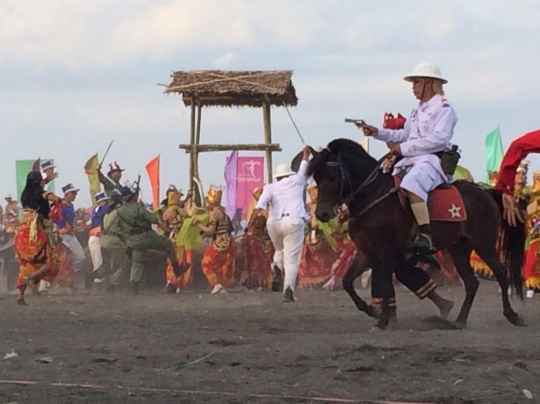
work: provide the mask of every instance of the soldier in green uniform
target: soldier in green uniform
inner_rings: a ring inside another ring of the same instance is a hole
[[[152,229],[152,225],[157,225],[167,233],[171,230],[154,214],[148,211],[145,207],[138,203],[138,197],[139,193],[137,188],[128,198],[127,202],[117,209],[117,213],[119,228],[119,233],[126,237],[127,244],[132,252],[132,264],[130,276],[130,283],[135,294],[138,294],[139,284],[144,268],[147,252],[149,250],[157,250],[167,253],[167,258],[171,260],[175,274],[178,278],[187,270],[187,266],[178,264],[176,258],[174,245],[169,238],[159,235]]]
[[[123,169],[116,163],[110,164],[110,169],[106,176],[102,173],[101,169],[101,165],[98,166],[98,174],[99,180],[103,186],[106,193],[108,197],[112,197],[115,192],[119,194],[123,193],[123,187],[120,183],[122,176]]]
[[[126,237],[121,233],[122,231],[120,220],[117,215],[117,209],[121,202],[121,196],[117,195],[112,201],[104,217],[101,241],[102,265],[95,271],[86,275],[86,288],[91,290],[93,282],[100,283],[105,281],[108,277],[107,292],[115,292],[121,278],[125,262],[127,245]]]

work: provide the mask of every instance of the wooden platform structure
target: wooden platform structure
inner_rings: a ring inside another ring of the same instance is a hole
[[[268,71],[233,71],[211,70],[194,70],[192,71],[179,71],[171,73],[172,81],[166,88],[165,94],[177,93],[182,95],[185,106],[191,108],[190,140],[189,144],[180,144],[179,148],[190,154],[189,179],[189,188],[194,196],[198,194],[194,178],[200,179],[198,160],[199,153],[203,152],[226,151],[265,151],[268,181],[272,182],[272,152],[282,151],[280,145],[272,142],[271,119],[271,106],[296,106],[298,102],[295,89],[292,83],[292,70]],[[256,144],[201,144],[201,123],[203,107],[245,107],[262,108],[263,114],[264,143]],[[198,199],[203,200],[204,196],[200,194]]]

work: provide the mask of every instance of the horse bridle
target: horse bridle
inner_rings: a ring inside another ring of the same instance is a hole
[[[340,188],[338,196],[338,201],[333,210],[335,214],[341,204],[349,205],[357,195],[375,181],[381,168],[381,164],[392,154],[388,153],[378,160],[375,168],[357,188],[349,193],[346,197],[342,197],[344,182],[346,180],[350,183],[348,177],[345,173],[339,155],[337,161],[327,161],[326,166],[338,167],[340,172]],[[382,201],[398,191],[399,191],[400,187],[396,185],[380,197],[376,199],[369,204],[358,214],[354,216],[357,219]]]

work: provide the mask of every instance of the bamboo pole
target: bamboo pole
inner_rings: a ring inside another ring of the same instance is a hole
[[[273,152],[278,152],[282,151],[282,150],[279,144],[271,143],[273,144],[219,144],[199,145],[195,146],[188,144],[180,144],[179,149],[185,150],[186,153],[191,153],[194,148],[196,147],[198,153],[205,152],[235,151],[264,151],[269,150]]]
[[[196,105],[194,97],[192,99],[191,111],[190,130],[190,142],[191,148],[190,152],[189,175],[189,190],[194,196],[194,182],[193,178],[194,174],[194,153],[195,133],[196,127],[195,129],[196,121],[195,122],[196,114]]]
[[[199,101],[197,107],[197,113],[196,130],[194,148],[195,160],[195,164],[194,173],[197,178],[200,179],[199,166],[199,152],[198,147],[200,144],[201,130],[202,110],[202,106]]]
[[[201,130],[202,110],[202,106],[199,100],[197,100],[197,117],[195,135],[195,142],[193,151],[194,157],[194,177],[200,181],[199,164],[199,154],[198,145],[200,144]],[[202,206],[202,202],[205,195],[200,195],[200,191],[198,191],[197,194],[198,195],[195,199],[197,206]],[[199,187],[196,188],[199,190]]]
[[[272,143],[271,128],[271,106],[269,101],[265,100],[262,107],[263,111],[264,134],[265,144],[269,145]],[[272,183],[272,151],[270,148],[266,148],[266,159],[267,175],[268,183]]]

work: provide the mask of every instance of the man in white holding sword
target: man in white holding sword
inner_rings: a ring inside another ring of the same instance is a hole
[[[275,280],[281,278],[281,271],[284,271],[284,289],[283,302],[295,302],[294,291],[297,278],[303,245],[304,237],[305,222],[309,217],[306,211],[303,196],[304,189],[307,183],[307,172],[310,150],[308,146],[303,147],[303,158],[297,174],[286,165],[277,166],[274,176],[277,182],[266,185],[253,213],[257,215],[270,204],[270,211],[267,226],[269,235],[275,249],[274,260],[274,274]]]

